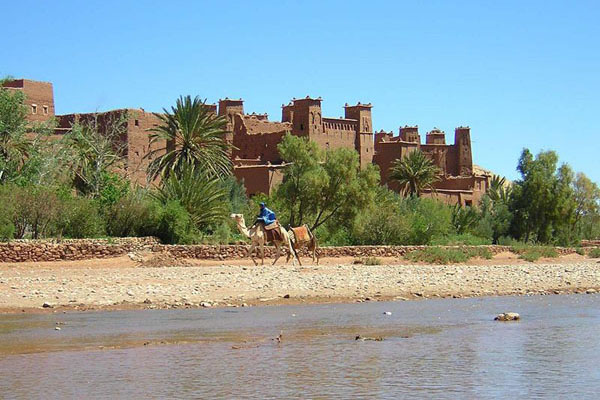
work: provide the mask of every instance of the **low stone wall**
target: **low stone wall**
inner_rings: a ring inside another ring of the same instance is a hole
[[[99,258],[117,257],[131,252],[142,251],[149,251],[154,246],[159,243],[158,239],[151,237],[142,237],[140,238],[83,239],[53,240],[17,240],[6,243],[0,243],[0,262],[31,262],[67,260],[77,260]]]
[[[595,239],[597,240],[582,240],[581,242],[581,246],[584,247],[600,247],[600,239]]]
[[[157,245],[152,248],[153,252],[161,253],[165,253],[177,258],[207,259],[214,260],[237,259],[246,257],[249,245],[192,245],[188,246],[172,245]],[[430,247],[428,246],[340,246],[336,247],[320,247],[318,250],[319,257],[401,257],[409,252]],[[490,246],[441,246],[447,248],[458,248],[471,247],[478,248],[485,247],[494,255],[504,252],[510,252],[511,246],[488,245]],[[563,255],[575,253],[575,248],[556,248],[559,255]],[[265,257],[271,257],[275,255],[275,248],[270,246],[264,246]],[[311,256],[306,249],[302,249],[298,254],[305,257]]]
[[[159,254],[165,254],[177,258],[216,260],[241,259],[247,256],[249,245],[164,245],[159,243],[158,239],[151,237],[141,238],[82,239],[60,240],[17,240],[6,243],[0,243],[0,262],[32,262],[67,260],[77,260],[116,257],[135,252],[151,252]],[[411,251],[428,248],[427,246],[341,246],[337,247],[322,247],[318,249],[318,257],[401,257]],[[511,251],[509,246],[492,246],[477,246],[487,247],[492,254]],[[560,255],[575,253],[575,248],[555,248]],[[265,257],[273,257],[275,253],[275,247],[265,246]],[[304,248],[299,254],[305,257],[311,256]],[[450,248],[459,246],[444,246]]]

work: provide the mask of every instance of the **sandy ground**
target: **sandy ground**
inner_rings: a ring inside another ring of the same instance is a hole
[[[170,262],[140,263],[125,257],[95,260],[9,264],[0,262],[0,312],[51,312],[75,310],[234,306],[249,306],[259,304],[286,304],[351,301],[401,300],[417,298],[486,296],[490,295],[568,293],[600,290],[600,264],[597,260],[573,255],[531,263],[520,260],[512,253],[502,253],[489,260],[474,259],[467,263],[458,265],[435,265],[413,264],[397,258],[382,258],[383,264],[376,266],[353,264],[354,258],[322,259],[320,265],[306,265],[310,259],[304,259],[304,266],[283,265],[283,259],[277,265],[254,266],[250,260],[217,261],[177,260],[178,266],[169,266]]]

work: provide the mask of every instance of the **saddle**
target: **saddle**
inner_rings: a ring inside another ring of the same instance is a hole
[[[283,241],[283,236],[280,229],[280,225],[278,221],[276,221],[268,225],[264,225],[264,226],[267,242],[279,241]]]
[[[294,236],[297,243],[301,243],[308,242],[311,240],[307,227],[304,224],[303,226],[291,228],[291,232],[292,230]]]

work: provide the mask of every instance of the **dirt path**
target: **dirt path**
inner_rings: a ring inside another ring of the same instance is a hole
[[[438,265],[411,264],[399,259],[382,259],[383,265],[371,266],[353,264],[354,258],[323,259],[321,265],[287,266],[281,265],[256,267],[248,260],[218,262],[214,261],[180,260],[176,263],[185,266],[145,266],[126,257],[96,260],[9,264],[0,264],[0,312],[52,312],[67,310],[151,308],[273,304],[288,304],[305,302],[361,301],[437,297],[455,297],[539,293],[566,293],[600,289],[600,263],[596,260],[574,255],[531,263],[520,260],[510,253],[502,253],[490,260],[472,260],[466,264],[442,266]],[[41,308],[46,302],[51,307]]]

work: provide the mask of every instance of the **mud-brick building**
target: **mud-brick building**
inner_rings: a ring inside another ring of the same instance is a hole
[[[323,149],[347,148],[355,150],[359,154],[361,168],[373,163],[379,166],[382,184],[386,184],[393,189],[398,190],[397,184],[389,181],[389,170],[395,160],[402,158],[414,150],[421,150],[442,170],[442,178],[435,186],[435,190],[425,193],[453,204],[471,205],[477,203],[487,189],[489,174],[473,166],[470,132],[468,127],[455,128],[454,144],[446,144],[444,132],[436,128],[428,132],[423,144],[417,126],[406,126],[400,129],[397,137],[391,132],[381,131],[373,134],[372,105],[359,102],[355,105],[344,105],[344,118],[329,118],[322,115],[321,98],[308,97],[295,99],[282,106],[281,121],[270,121],[267,114],[245,113],[242,99],[220,99],[217,105],[206,105],[216,114],[227,118],[226,138],[233,146],[231,154],[235,176],[244,183],[248,194],[269,193],[282,181],[284,165],[276,147],[287,133],[313,140]],[[155,148],[165,148],[165,143],[150,144],[150,129],[160,121],[157,116],[142,109],[121,109],[98,113],[55,115],[52,83],[20,79],[3,83],[5,88],[24,91],[26,98],[26,104],[29,110],[28,118],[32,123],[56,120],[55,137],[60,137],[70,130],[75,122],[96,120],[100,130],[109,128],[112,121],[120,119],[125,120],[120,138],[124,161],[124,173],[136,183],[145,184],[147,166],[151,161],[146,155]]]
[[[25,104],[28,109],[28,122],[37,123],[55,121],[54,136],[50,139],[58,139],[70,130],[75,122],[95,123],[100,131],[106,131],[112,128],[117,121],[121,121],[119,129],[121,133],[120,137],[121,143],[118,147],[122,152],[124,159],[122,172],[132,181],[141,185],[146,185],[146,169],[151,159],[144,156],[150,151],[156,148],[165,148],[163,143],[150,144],[150,138],[148,130],[157,124],[159,120],[153,113],[140,109],[120,109],[97,113],[83,113],[60,115],[55,115],[55,108],[52,83],[21,79],[5,82],[3,86],[12,90],[21,90],[25,95]]]
[[[452,204],[470,205],[477,204],[488,187],[490,175],[473,167],[470,133],[470,127],[459,127],[455,129],[454,144],[450,145],[445,143],[445,133],[436,128],[426,134],[425,144],[421,142],[418,126],[405,126],[399,129],[399,136],[394,136],[392,132],[379,131],[375,135],[375,154],[373,162],[379,166],[381,175],[381,182],[395,190],[399,190],[398,185],[389,180],[390,169],[395,161],[404,157],[413,151],[419,150],[429,157],[441,171],[441,180],[435,184],[435,190],[425,192],[429,196],[434,196]]]
[[[301,99],[294,99],[286,105],[282,105],[282,114],[281,121],[270,121],[267,114],[244,114],[243,100],[224,99],[219,101],[218,114],[226,117],[228,122],[228,139],[234,147],[232,154],[235,176],[244,181],[248,194],[269,193],[282,179],[282,161],[277,148],[286,133],[314,140],[322,149],[350,148],[358,152],[362,168],[372,162],[374,153],[371,109],[373,105],[360,103],[351,106],[346,103],[344,118],[329,118],[322,115],[321,98],[306,97]]]

